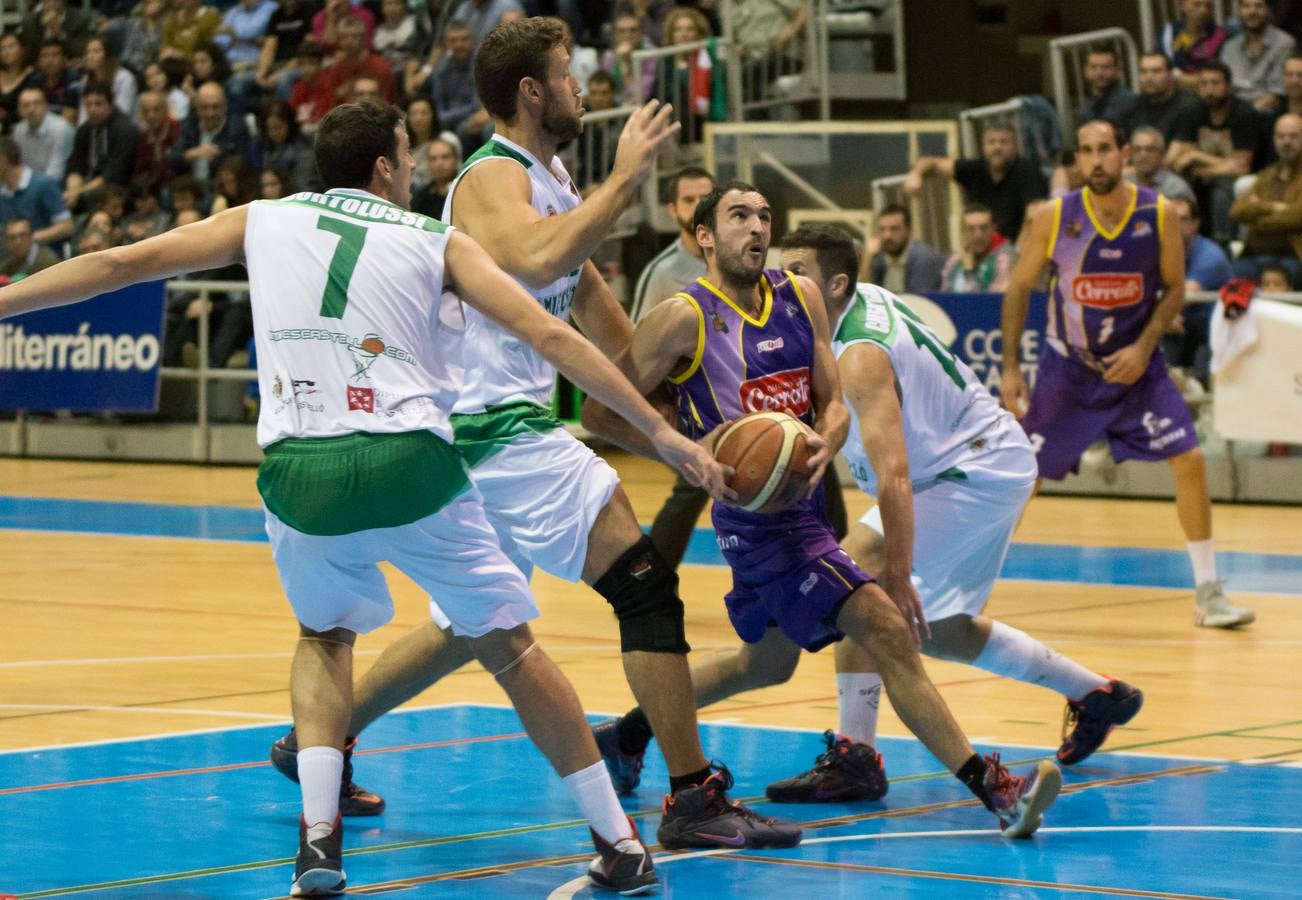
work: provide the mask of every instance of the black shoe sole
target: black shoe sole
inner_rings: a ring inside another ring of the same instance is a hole
[[[869,791],[855,792],[849,792],[835,796],[821,798],[809,793],[776,791],[770,787],[766,792],[766,797],[770,802],[779,803],[815,804],[840,803],[871,802],[882,800],[888,794],[888,789],[878,794]]]
[[[662,847],[667,850],[712,849],[777,849],[793,847],[799,845],[803,837],[803,832],[798,831],[792,836],[775,836],[769,839],[749,839],[740,844],[700,837],[690,834],[685,836],[667,835],[663,832],[657,832],[657,838]]]

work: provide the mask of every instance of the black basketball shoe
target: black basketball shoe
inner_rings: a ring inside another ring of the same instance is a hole
[[[780,803],[807,803],[872,801],[879,800],[887,794],[889,783],[884,768],[882,756],[869,746],[838,735],[830,729],[823,734],[828,750],[817,757],[815,767],[805,773],[773,783],[765,790],[769,801]]]

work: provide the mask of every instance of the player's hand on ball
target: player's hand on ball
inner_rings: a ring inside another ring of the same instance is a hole
[[[715,500],[731,502],[736,500],[736,494],[726,484],[733,474],[732,468],[720,464],[706,447],[694,442],[671,429],[666,429],[666,438],[655,441],[659,454],[664,461],[678,470],[691,485],[703,489]]]
[[[807,462],[808,480],[808,485],[804,494],[804,499],[809,499],[822,481],[827,467],[833,459],[835,452],[823,437],[811,428],[806,426],[806,441],[811,454]]]
[[[1106,366],[1103,377],[1106,382],[1117,384],[1134,384],[1146,371],[1152,354],[1147,352],[1138,344],[1131,344],[1103,358],[1103,362]]]
[[[1000,389],[1001,401],[1005,409],[1012,413],[1016,419],[1021,419],[1026,413],[1029,406],[1029,391],[1024,377],[1019,367],[1010,368],[1004,367],[1001,374]]]

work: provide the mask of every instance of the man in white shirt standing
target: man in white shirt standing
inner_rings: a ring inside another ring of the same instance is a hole
[[[62,182],[66,169],[67,161],[72,149],[75,130],[71,124],[61,116],[51,112],[43,91],[39,88],[34,87],[23,90],[19,96],[19,112],[21,119],[14,127],[13,136],[21,151],[23,164],[38,172]]]

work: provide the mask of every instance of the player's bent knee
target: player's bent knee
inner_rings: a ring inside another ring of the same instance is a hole
[[[985,636],[975,626],[973,617],[966,614],[959,614],[928,623],[931,633],[930,637],[923,636],[922,652],[931,657],[969,662],[979,654]]]
[[[496,676],[516,666],[535,644],[531,630],[527,624],[523,623],[509,629],[496,629],[480,636],[467,639],[470,650],[488,672]]]
[[[592,585],[612,606],[620,626],[622,653],[638,651],[684,654],[690,650],[684,631],[684,607],[677,594],[678,575],[656,549],[648,536],[644,536],[617,559],[607,572]]]
[[[300,622],[300,639],[351,647],[355,642],[357,633],[342,627],[337,627],[319,631],[312,629]]]
[[[858,588],[845,602],[837,619],[837,628],[853,639],[863,644],[876,657],[897,655],[912,651],[912,637],[903,616],[883,591],[874,585],[868,584]]]

